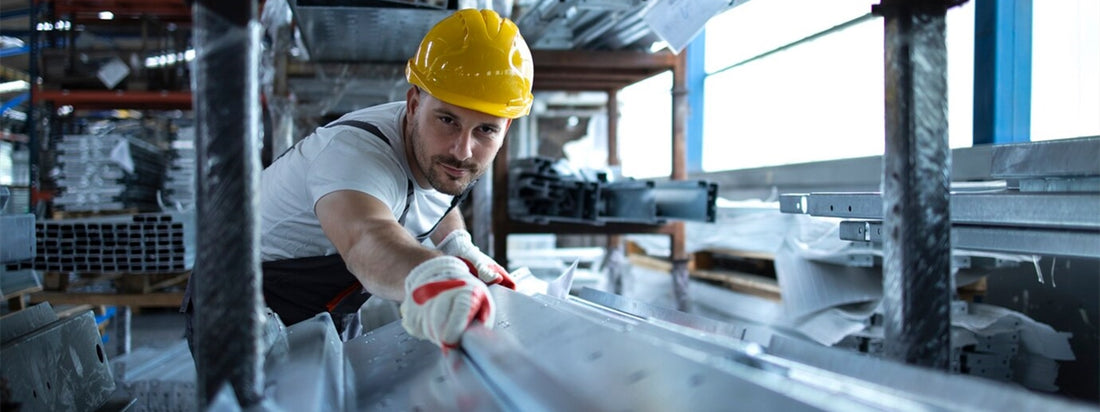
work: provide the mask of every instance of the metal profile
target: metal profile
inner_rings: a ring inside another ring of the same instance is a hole
[[[1100,197],[1099,193],[1026,193],[1007,191],[998,193],[955,193],[951,196],[950,209],[951,224],[1057,228],[1094,230],[1100,228]],[[781,194],[780,209],[782,213],[802,213],[816,216],[883,220],[882,197],[879,193],[811,193],[807,194]]]
[[[657,183],[654,189],[657,205],[657,216],[668,219],[687,220],[706,222],[715,222],[716,215],[717,184],[705,181],[687,181],[671,180]]]
[[[983,226],[956,225],[952,227],[952,245],[959,249],[1032,254],[1051,256],[1086,257],[1100,258],[1100,231],[1032,228],[1022,228]],[[840,221],[839,231],[840,239],[844,240],[882,243],[883,224],[878,221]]]

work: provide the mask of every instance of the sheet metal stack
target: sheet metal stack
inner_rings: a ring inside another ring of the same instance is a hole
[[[142,214],[124,217],[44,221],[35,224],[37,253],[33,261],[21,263],[19,268],[61,272],[146,273],[172,273],[190,269],[193,261],[193,252],[188,251],[184,219],[168,214]]]
[[[161,188],[165,161],[161,150],[156,146],[125,134],[105,133],[97,134],[65,135],[56,146],[59,173],[55,180],[62,194],[52,201],[58,210],[96,212],[135,208],[139,210],[156,210],[156,191]]]
[[[166,175],[162,200],[165,206],[174,208],[178,210],[187,210],[193,208],[195,201],[195,154],[194,139],[195,131],[194,127],[181,127],[171,143],[172,149],[169,156],[171,160],[167,165]]]

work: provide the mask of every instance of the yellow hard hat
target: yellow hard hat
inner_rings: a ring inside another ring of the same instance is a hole
[[[492,10],[462,9],[438,23],[426,34],[413,58],[408,61],[405,74],[408,81],[447,103],[503,118],[517,118],[528,114],[532,103],[533,62],[530,51],[518,28],[511,20],[502,18]]]

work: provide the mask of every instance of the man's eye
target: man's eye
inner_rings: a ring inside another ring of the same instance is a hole
[[[450,124],[454,123],[454,119],[445,116],[441,116],[440,118],[439,116],[440,121],[445,124]]]

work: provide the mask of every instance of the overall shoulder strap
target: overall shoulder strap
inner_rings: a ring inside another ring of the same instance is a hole
[[[378,127],[371,123],[357,120],[346,120],[329,124],[325,127],[346,126],[354,127],[366,131],[384,141],[387,145],[391,144],[390,140],[384,135]],[[406,189],[406,204],[402,213],[398,219],[399,224],[404,225],[406,218],[414,196],[414,189],[412,180],[407,180]]]

